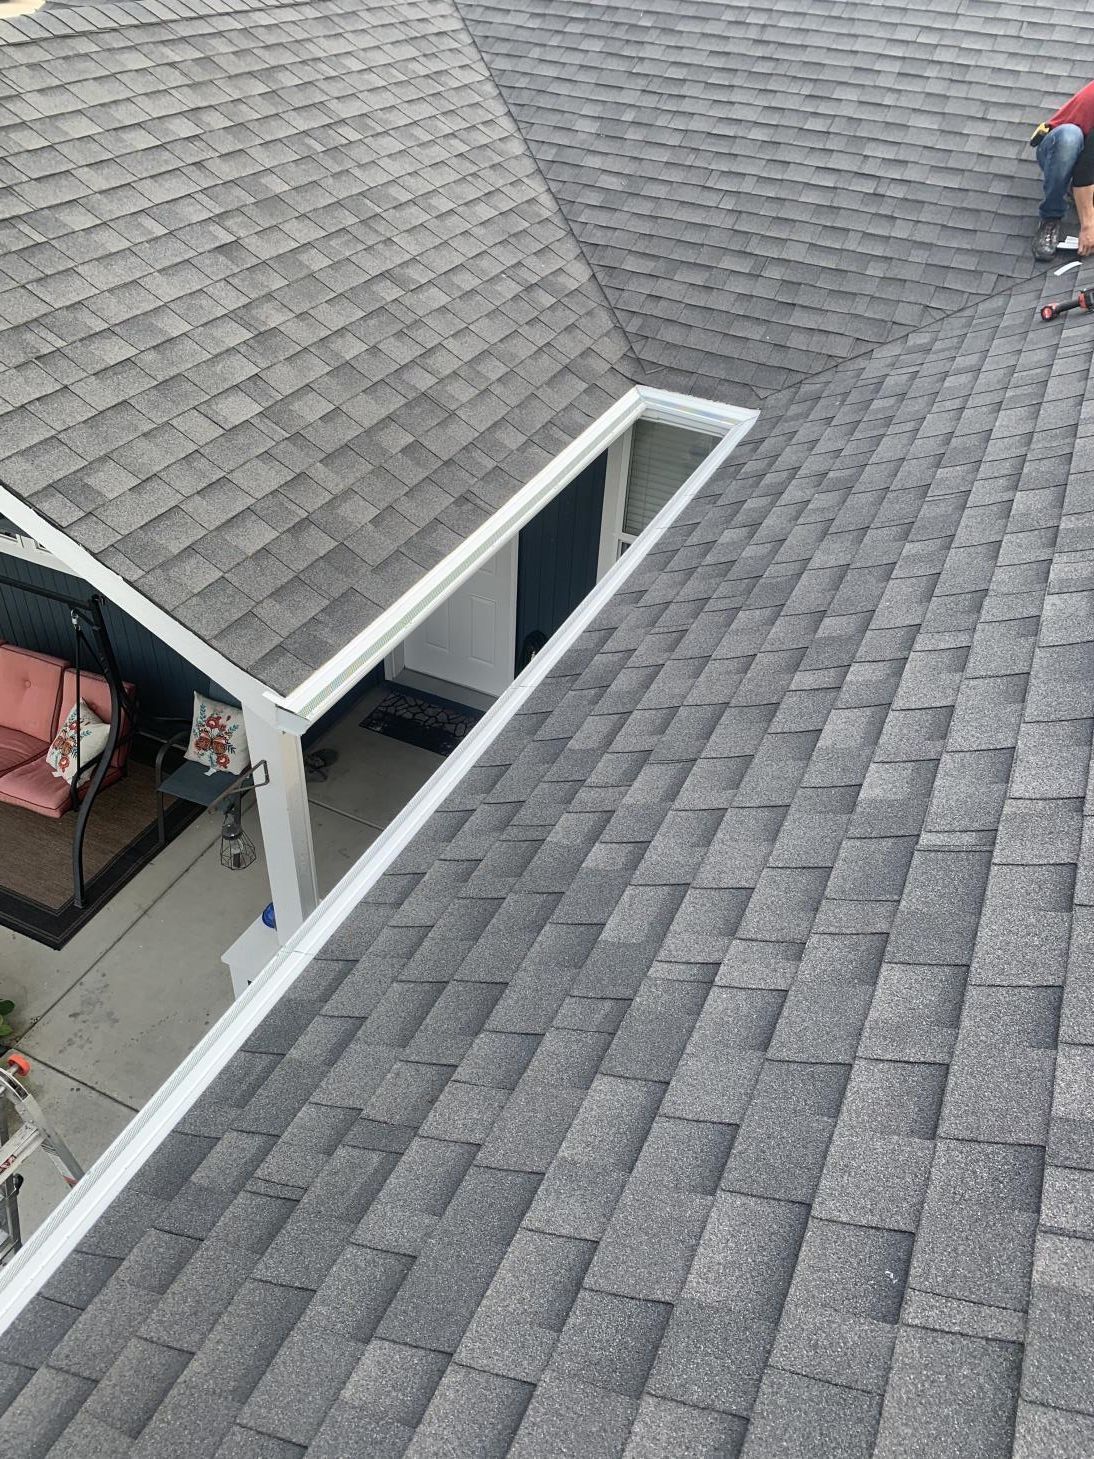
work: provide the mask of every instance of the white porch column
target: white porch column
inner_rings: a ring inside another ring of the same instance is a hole
[[[256,711],[244,705],[244,717],[252,766],[265,760],[269,774],[269,784],[255,792],[279,942],[284,943],[316,907],[319,901],[310,813],[300,735],[276,727]]]

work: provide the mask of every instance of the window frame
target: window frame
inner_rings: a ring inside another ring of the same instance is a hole
[[[597,572],[598,581],[637,539],[639,534],[624,531],[624,526],[635,429],[644,417],[640,416],[609,444],[607,451],[603,506]],[[714,448],[725,431],[697,425],[689,426],[675,420],[660,420],[660,424],[697,435],[708,435],[716,437]],[[655,415],[646,418],[657,420]]]

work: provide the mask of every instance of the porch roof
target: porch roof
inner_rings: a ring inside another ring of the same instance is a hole
[[[0,246],[0,482],[150,600],[271,689],[287,693],[344,647],[632,386],[636,372],[625,338],[464,26],[447,0],[325,0],[288,6],[152,0],[147,4],[49,7],[32,17],[0,23],[0,71],[10,92],[0,107]]]

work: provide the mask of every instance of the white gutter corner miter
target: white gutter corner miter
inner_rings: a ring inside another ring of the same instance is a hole
[[[734,439],[755,420],[757,412],[660,389],[638,386],[627,392],[474,532],[288,696],[270,696],[279,717],[287,713],[311,722],[337,702],[413,629],[522,528],[576,476],[639,418]]]
[[[725,433],[720,442],[484,716],[309,917],[291,936],[121,1133],[3,1271],[0,1287],[0,1333],[9,1327],[137,1171],[173,1129],[433,813],[464,778],[584,630],[633,573],[753,424],[758,414],[659,391],[637,391],[625,398],[632,413],[616,433],[644,411],[666,423]],[[596,450],[608,444],[602,435]]]

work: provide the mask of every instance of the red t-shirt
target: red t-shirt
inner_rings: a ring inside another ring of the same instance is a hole
[[[1061,107],[1047,122],[1050,127],[1072,124],[1079,126],[1085,135],[1089,136],[1094,129],[1094,82],[1090,82]]]

